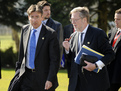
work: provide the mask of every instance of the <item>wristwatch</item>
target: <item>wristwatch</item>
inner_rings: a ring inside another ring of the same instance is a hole
[[[95,63],[96,68],[98,68],[97,64]]]

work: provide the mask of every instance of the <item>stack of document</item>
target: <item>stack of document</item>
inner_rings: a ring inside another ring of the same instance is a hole
[[[81,50],[79,51],[74,60],[75,60],[75,63],[80,64],[80,59],[82,54],[93,56],[96,56],[98,59],[99,61],[103,56],[104,58],[104,55],[90,48],[85,45],[83,45]],[[97,67],[95,70],[92,70],[97,73],[99,72],[99,69]]]

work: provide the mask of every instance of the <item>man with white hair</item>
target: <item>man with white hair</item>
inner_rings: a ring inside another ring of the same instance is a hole
[[[70,41],[65,40],[63,43],[63,47],[65,48],[67,56],[70,58],[71,64],[71,70],[70,74],[68,91],[105,91],[109,88],[110,84],[109,83],[109,79],[108,77],[106,65],[114,59],[114,53],[111,46],[110,45],[108,41],[108,39],[105,32],[103,30],[93,27],[90,25],[89,24],[89,11],[87,7],[75,7],[70,13],[70,20],[73,25],[74,29],[76,30],[71,36],[71,37]],[[87,64],[86,66],[82,66],[75,63],[74,60],[74,59],[78,53],[78,50],[81,50],[83,44],[84,45],[85,45],[96,51],[105,55],[105,56],[98,60],[94,63],[88,62],[87,60],[83,61]],[[101,70],[97,73],[96,74],[93,70],[97,68]]]

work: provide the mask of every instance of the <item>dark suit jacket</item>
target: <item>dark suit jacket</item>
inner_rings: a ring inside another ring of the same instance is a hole
[[[56,88],[58,85],[57,77],[57,73],[59,68],[59,60],[60,56],[59,51],[59,44],[56,33],[54,30],[45,25],[42,25],[42,27],[39,37],[36,49],[35,59],[34,63],[35,61],[35,67],[36,73],[35,71],[36,79],[35,77],[36,83],[36,87],[34,88],[39,89],[34,91],[46,91],[44,90],[45,82],[48,80],[52,82],[53,86],[53,88]],[[19,76],[21,77],[23,76],[25,72],[24,73],[25,65],[26,57],[27,47],[30,33],[31,25],[27,25],[23,27],[21,37],[20,50],[19,57],[19,61],[17,62],[17,66],[16,70],[17,70],[21,69],[20,70]],[[50,91],[49,89],[48,91]]]
[[[117,40],[113,49],[115,54],[115,58],[110,64],[108,67],[109,75],[111,83],[120,83],[121,85],[121,35]],[[117,31],[116,27],[115,29],[114,27],[109,33],[109,42],[112,46],[113,43],[113,40]]]
[[[66,25],[64,28],[64,39],[69,38],[72,33],[73,33],[74,29],[72,24],[68,24],[70,25]]]
[[[57,37],[59,41],[60,51],[60,60],[61,62],[63,52],[63,48],[62,44],[63,40],[63,31],[62,24],[60,22],[56,21],[51,18],[49,18],[46,24],[48,26],[53,29],[57,32]]]
[[[109,80],[107,72],[106,66],[101,70],[100,71],[99,73],[96,73],[92,71],[90,72],[84,69],[84,75],[81,70],[81,66],[76,64],[74,61],[74,59],[77,53],[78,43],[78,34],[79,33],[75,32],[71,35],[72,37],[70,41],[71,45],[69,54],[68,55],[71,59],[71,72],[69,82],[69,90],[67,91],[75,91],[76,86],[78,78],[79,76],[81,80],[80,79],[81,83],[80,86],[82,86],[82,90],[80,91],[102,91],[108,88],[109,88]],[[106,65],[110,62],[111,62],[114,57],[114,54],[112,49],[110,45],[109,44],[108,39],[106,35],[103,30],[96,28],[93,27],[89,25],[88,29],[87,30],[83,44],[84,45],[85,45],[105,55],[101,60],[105,65]]]
[[[74,29],[72,24],[68,24],[70,25],[66,25],[64,28],[64,41],[67,37],[68,39],[72,33],[73,33]],[[68,79],[70,76],[71,66],[70,57],[69,59],[67,55],[66,57],[65,51],[64,49],[63,53],[64,51],[64,54],[67,65]]]

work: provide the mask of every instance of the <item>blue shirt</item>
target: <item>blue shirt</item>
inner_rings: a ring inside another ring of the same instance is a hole
[[[27,52],[27,57],[26,61],[27,59],[26,63],[26,67],[30,69],[32,68],[29,66],[29,54],[30,56],[29,52],[30,53],[29,49],[30,51],[30,39],[29,37]],[[35,32],[36,40],[36,45],[37,47],[38,38],[41,31],[42,25],[42,24],[36,29],[34,30],[38,30]],[[32,32],[31,31],[30,35],[31,38]],[[32,29],[35,29],[32,27],[31,30],[32,31]]]

